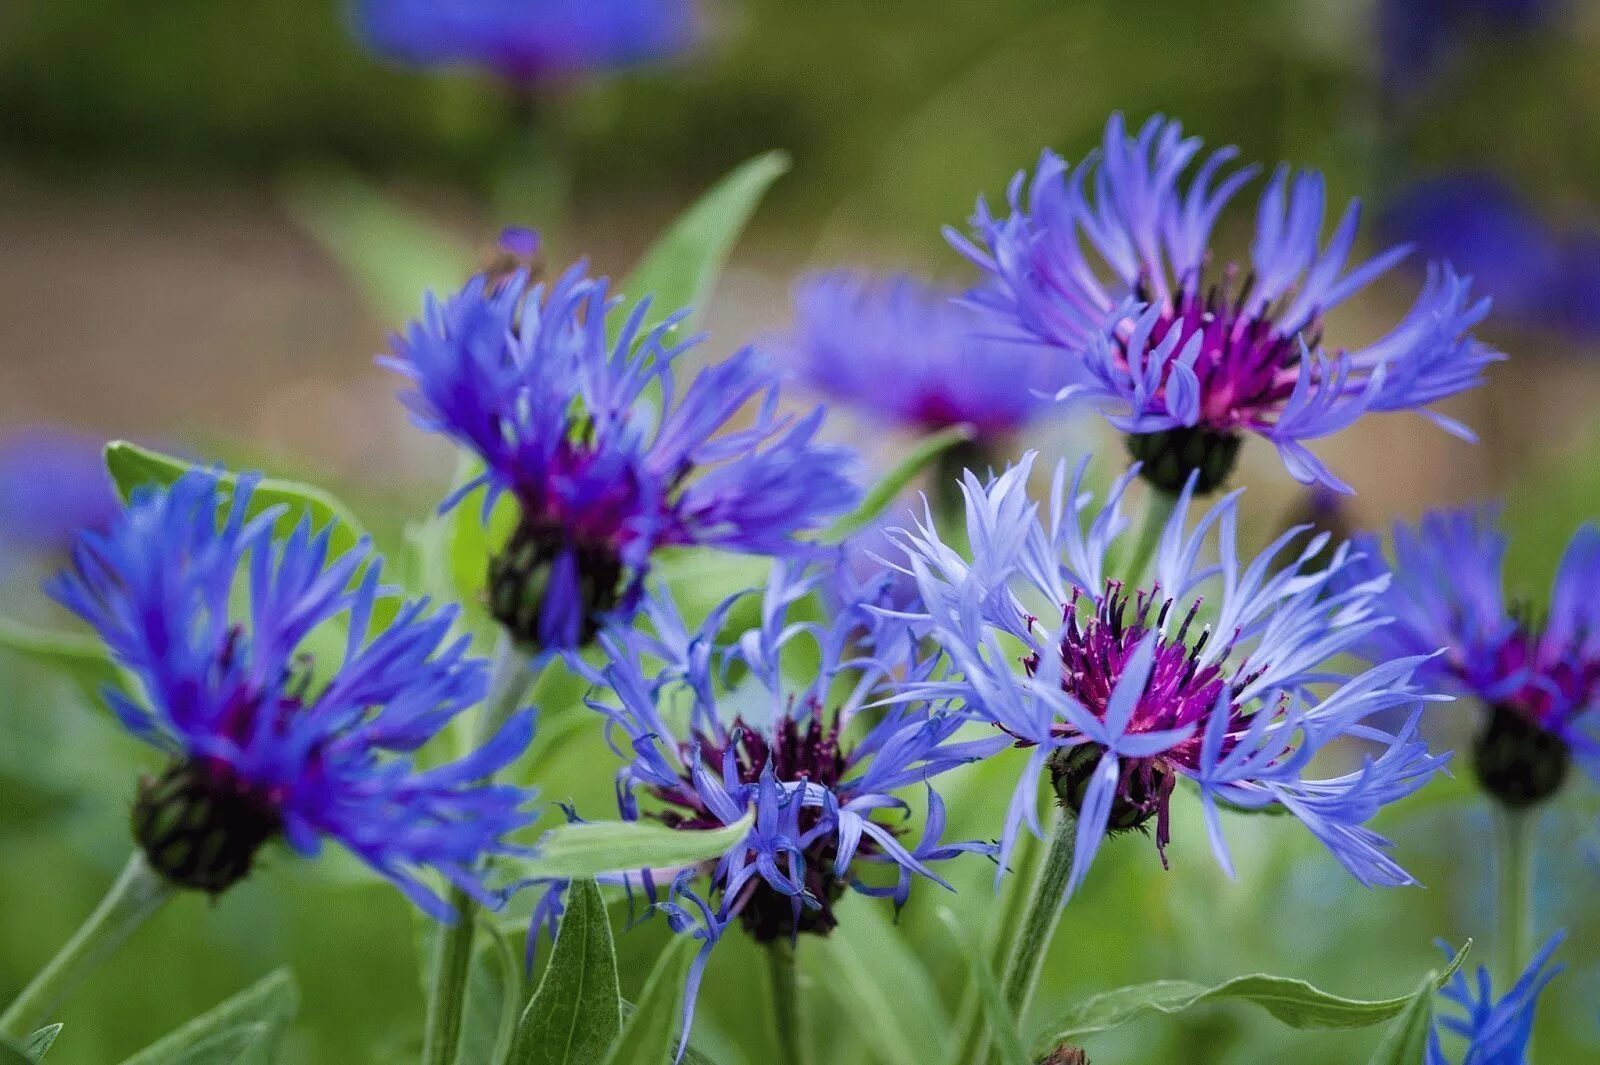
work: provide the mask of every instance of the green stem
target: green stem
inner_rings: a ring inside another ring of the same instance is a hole
[[[993,462],[993,457],[984,445],[974,440],[968,440],[954,445],[941,452],[935,461],[932,476],[933,482],[931,495],[936,517],[950,529],[964,528],[965,499],[961,488],[964,472],[970,469],[982,480]]]
[[[1177,504],[1178,497],[1152,486],[1147,493],[1136,539],[1131,554],[1118,566],[1119,574],[1130,587],[1139,587],[1154,556],[1165,528]]]
[[[778,1050],[778,1065],[809,1065],[808,1044],[804,1027],[804,1012],[798,968],[797,944],[788,937],[781,936],[767,945],[767,950]]]
[[[1498,889],[1496,898],[1498,931],[1495,953],[1498,983],[1503,992],[1514,984],[1530,957],[1534,867],[1532,846],[1536,816],[1532,811],[1507,808],[1496,804],[1497,871]]]
[[[476,929],[476,904],[464,891],[455,887],[448,897],[457,919],[442,929],[429,984],[429,998],[424,1030],[423,1065],[450,1065],[456,1058],[461,1031],[466,984],[468,979]],[[490,693],[477,718],[473,750],[498,733],[522,705],[523,700],[535,680],[537,672],[531,655],[503,633],[497,647]]]
[[[1053,937],[1063,909],[1063,898],[1073,861],[1078,818],[1069,810],[1062,808],[1056,821],[1048,848],[1028,894],[1027,910],[1015,943],[1005,945],[1008,960],[1004,972],[1003,991],[1006,1005],[1019,1024],[1023,1022],[1038,983],[1047,949]]]
[[[1039,842],[1031,833],[1022,832],[1012,855],[1009,874],[1006,878],[996,934],[989,948],[989,963],[993,971],[1002,973],[1009,958],[1012,942],[1023,918],[1023,909],[1030,898],[1026,889],[1037,874],[1036,865],[1039,858]],[[961,1002],[956,1026],[958,1053],[951,1061],[955,1065],[983,1061],[989,1037],[983,1015],[980,992],[974,984],[969,984]]]
[[[47,1022],[78,984],[114,951],[176,892],[174,886],[151,868],[141,851],[135,851],[104,898],[71,938],[0,1016],[0,1037],[18,1042]]]

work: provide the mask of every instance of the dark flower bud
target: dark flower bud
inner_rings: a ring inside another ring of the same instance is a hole
[[[160,778],[142,778],[132,816],[132,833],[154,869],[168,880],[183,887],[218,895],[248,874],[259,848],[282,829],[281,817],[268,799],[221,764],[199,759],[174,764]]]
[[[586,646],[597,636],[606,614],[618,605],[626,585],[623,563],[609,544],[569,543],[560,529],[539,526],[525,521],[520,524],[502,551],[490,559],[488,578],[489,603],[492,615],[518,642],[527,647],[540,647],[556,638],[563,647],[571,642],[567,634],[552,633],[547,625],[573,625],[555,620],[577,618],[574,646]]]
[[[1132,457],[1141,463],[1141,476],[1154,487],[1170,494],[1181,493],[1192,472],[1199,471],[1195,489],[1198,495],[1209,494],[1221,486],[1231,473],[1236,463],[1242,440],[1238,434],[1221,432],[1202,426],[1177,428],[1142,434],[1130,434],[1125,437],[1127,447]]]
[[[1474,742],[1474,771],[1483,789],[1497,801],[1511,808],[1526,808],[1543,803],[1559,791],[1566,777],[1571,759],[1570,749],[1562,738],[1546,730],[1513,707],[1498,705],[1491,707],[1486,727]]]
[[[1047,1057],[1043,1059],[1040,1065],[1091,1065],[1086,1053],[1083,1049],[1069,1044],[1062,1044],[1054,1049]]]
[[[1126,760],[1122,765],[1117,794],[1113,801],[1107,827],[1112,832],[1142,828],[1150,819],[1164,810],[1175,783],[1174,774],[1157,760]],[[1047,763],[1055,793],[1062,806],[1077,814],[1081,812],[1089,784],[1102,755],[1101,749],[1090,742],[1058,749],[1049,758]]]

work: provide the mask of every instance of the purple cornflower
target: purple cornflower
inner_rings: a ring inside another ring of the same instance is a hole
[[[66,552],[80,532],[108,528],[120,510],[101,455],[103,440],[51,426],[40,426],[8,433],[0,443],[0,543],[8,554],[16,551],[55,554]]]
[[[374,51],[399,61],[420,66],[467,65],[482,67],[515,84],[530,85],[565,79],[590,71],[622,67],[671,55],[688,47],[698,34],[695,0],[354,0],[353,12],[358,34]]]
[[[1485,366],[1502,357],[1469,335],[1489,308],[1448,265],[1431,265],[1424,288],[1409,313],[1386,335],[1362,348],[1324,347],[1323,316],[1398,263],[1408,249],[1394,247],[1346,271],[1359,224],[1359,203],[1351,202],[1324,247],[1325,184],[1320,173],[1278,167],[1262,196],[1249,265],[1216,266],[1210,244],[1218,216],[1258,168],[1225,169],[1238,153],[1231,147],[1213,152],[1184,180],[1203,143],[1158,115],[1129,137],[1118,114],[1107,123],[1103,147],[1074,169],[1046,151],[1031,179],[1019,172],[1009,191],[1010,217],[997,219],[981,199],[973,222],[977,243],[949,231],[951,242],[990,276],[970,297],[1021,333],[1062,349],[1081,379],[1058,394],[1100,403],[1156,486],[1175,493],[1200,469],[1199,492],[1212,491],[1229,474],[1243,433],[1256,433],[1275,445],[1293,477],[1349,491],[1305,446],[1306,441],[1333,434],[1366,413],[1414,409],[1459,436],[1472,437],[1465,427],[1423,407],[1480,383]]]
[[[1380,0],[1376,10],[1384,89],[1395,95],[1422,86],[1458,53],[1474,32],[1491,33],[1500,41],[1509,32],[1529,33],[1546,27],[1564,15],[1568,0]]]
[[[777,382],[749,348],[702,372],[679,394],[673,363],[699,339],[668,343],[683,311],[645,332],[648,301],[641,301],[624,323],[614,320],[606,281],[587,279],[581,262],[554,283],[529,287],[525,271],[504,278],[476,277],[446,302],[428,297],[425,315],[392,341],[393,357],[381,361],[411,379],[416,388],[402,397],[419,426],[448,435],[478,453],[485,471],[444,503],[446,509],[479,486],[486,486],[485,516],[501,493],[510,493],[521,509],[517,528],[490,568],[489,596],[492,612],[520,642],[544,651],[564,651],[588,644],[606,621],[631,617],[656,548],[677,545],[711,545],[744,552],[779,554],[800,550],[793,536],[852,506],[860,492],[850,476],[854,452],[814,441],[823,410],[795,419],[779,414]],[[716,435],[751,400],[760,400],[751,424]]]
[[[1056,795],[1079,817],[1069,892],[1081,882],[1105,834],[1154,824],[1158,849],[1169,841],[1169,803],[1180,777],[1197,787],[1216,857],[1232,873],[1218,805],[1257,809],[1277,805],[1298,818],[1362,884],[1400,885],[1412,879],[1383,852],[1388,843],[1364,826],[1383,805],[1415,791],[1444,763],[1416,740],[1416,711],[1397,736],[1384,734],[1367,722],[1373,714],[1426,699],[1411,680],[1423,657],[1399,658],[1349,678],[1336,672],[1331,661],[1386,621],[1373,606],[1383,578],[1334,592],[1329,585],[1354,559],[1346,544],[1337,547],[1323,570],[1306,566],[1326,545],[1327,536],[1314,536],[1293,559],[1273,572],[1274,560],[1302,529],[1289,530],[1246,566],[1236,558],[1236,494],[1227,496],[1185,532],[1193,485],[1185,489],[1161,535],[1152,582],[1125,584],[1109,576],[1106,555],[1127,525],[1119,504],[1136,468],[1114,483],[1105,506],[1094,513],[1082,484],[1086,460],[1068,484],[1065,466],[1057,466],[1045,512],[1025,494],[1032,454],[986,486],[969,473],[966,480],[968,556],[941,540],[929,518],[902,537],[934,637],[951,660],[952,675],[912,690],[957,701],[1033,753],[1013,795],[1002,839],[1002,868],[1024,822],[1039,836],[1035,797],[1040,771],[1049,768]],[[1347,735],[1378,742],[1382,751],[1347,776],[1308,780],[1304,771],[1317,752]],[[1218,540],[1213,562],[1203,559],[1213,529]],[[1201,598],[1212,582],[1220,594]]]
[[[904,702],[856,720],[862,708],[893,688],[902,672],[924,676],[931,663],[914,659],[914,640],[871,639],[881,624],[860,603],[841,606],[822,622],[791,617],[792,608],[809,599],[820,578],[777,562],[762,602],[760,625],[724,647],[715,642],[734,600],[720,606],[697,632],[690,632],[668,598],[653,598],[648,608],[654,632],[613,632],[600,637],[610,660],[593,678],[615,694],[589,704],[605,716],[611,745],[628,763],[618,777],[619,806],[625,820],[649,817],[681,829],[720,829],[754,810],[754,823],[746,837],[715,863],[679,872],[660,905],[675,930],[703,939],[685,1000],[685,1032],[707,956],[735,920],[762,943],[806,933],[827,935],[836,927],[835,905],[847,888],[904,904],[915,876],[949,887],[931,865],[964,852],[992,853],[989,843],[943,841],[944,805],[927,781],[940,773],[993,752],[1006,742],[956,740],[963,717],[934,712],[923,702]],[[907,838],[899,824],[910,808],[896,793],[917,784],[927,786],[928,813],[919,839]],[[652,899],[657,895],[652,872],[640,874]],[[730,673],[742,677],[730,690],[717,690]],[[874,864],[888,870],[888,880],[867,873]],[[803,661],[806,682],[791,680]]]
[[[107,699],[128,731],[173,759],[165,774],[142,782],[133,818],[135,835],[154,868],[173,883],[216,894],[246,875],[261,844],[279,837],[303,856],[315,855],[326,838],[339,842],[435,918],[453,919],[452,911],[425,882],[430,871],[487,905],[497,901],[479,877],[480,858],[496,853],[523,853],[504,838],[533,820],[526,791],[478,782],[519,756],[533,736],[532,712],[518,715],[484,746],[459,761],[423,771],[411,756],[487,692],[487,664],[467,656],[467,639],[449,640],[456,608],[428,612],[426,601],[404,603],[382,631],[370,631],[381,570],[365,542],[330,560],[330,527],[313,534],[307,518],[284,540],[272,539],[278,507],[246,519],[255,476],[229,489],[209,473],[189,472],[169,488],[138,488],[120,520],[106,534],[86,533],[74,549],[74,565],[49,584],[49,593],[96,628],[119,663],[141,681],[143,697],[109,690]],[[314,661],[315,632],[345,624],[338,662]],[[230,618],[229,598],[242,587],[249,590],[244,620]]]
[[[1510,990],[1501,998],[1495,1000],[1487,969],[1480,967],[1473,982],[1462,972],[1456,972],[1440,994],[1465,1012],[1465,1017],[1445,1017],[1438,1020],[1430,1036],[1426,1065],[1451,1065],[1444,1054],[1440,1037],[1441,1029],[1466,1039],[1465,1052],[1459,1065],[1527,1065],[1527,1046],[1531,1040],[1538,997],[1544,989],[1566,967],[1549,965],[1552,956],[1565,938],[1565,932],[1558,932],[1547,941]],[[1441,943],[1448,956],[1453,953]]]
[[[1472,273],[1478,284],[1494,299],[1496,320],[1515,320],[1530,328],[1560,330],[1578,338],[1600,333],[1600,317],[1595,296],[1600,292],[1600,236],[1582,227],[1567,229],[1548,223],[1513,189],[1493,175],[1464,173],[1418,182],[1407,188],[1384,212],[1385,229],[1431,257],[1446,258]]]
[[[1361,648],[1372,660],[1443,649],[1422,671],[1430,683],[1482,701],[1489,709],[1488,723],[1475,746],[1475,769],[1488,792],[1512,806],[1536,805],[1559,791],[1573,756],[1600,777],[1600,606],[1594,591],[1600,580],[1600,529],[1587,524],[1573,536],[1557,571],[1547,613],[1541,618],[1530,606],[1506,602],[1501,571],[1508,540],[1497,528],[1497,513],[1492,507],[1431,512],[1415,529],[1399,523],[1393,529],[1394,565],[1386,566],[1380,544],[1369,535],[1357,539],[1364,557],[1357,579],[1392,570],[1392,580],[1376,607],[1396,621],[1366,638]]]
[[[947,292],[908,274],[879,278],[840,269],[806,278],[795,292],[795,322],[778,349],[785,366],[814,388],[879,420],[925,433],[968,422],[981,438],[991,439],[1015,431],[1052,404],[1041,393],[1052,394],[1066,383],[1056,354],[1036,341],[987,337],[982,315]]]

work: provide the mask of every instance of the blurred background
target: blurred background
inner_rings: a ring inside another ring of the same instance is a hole
[[[511,221],[540,228],[552,263],[588,254],[601,272],[622,274],[672,216],[736,163],[776,147],[794,160],[755,218],[706,312],[712,357],[784,327],[796,277],[832,265],[911,269],[959,285],[971,278],[941,235],[1049,146],[1075,159],[1092,147],[1109,112],[1174,114],[1210,142],[1322,169],[1336,203],[1357,195],[1367,204],[1366,241],[1407,240],[1475,275],[1498,304],[1485,336],[1510,354],[1483,389],[1446,406],[1482,436],[1465,446],[1414,417],[1376,417],[1317,449],[1360,493],[1338,511],[1348,527],[1380,525],[1440,503],[1504,497],[1512,533],[1511,583],[1537,602],[1568,536],[1600,503],[1600,6],[1581,0],[1077,0],[937,0],[881,5],[849,0],[705,0],[691,39],[653,62],[516,83],[483,68],[395,61],[364,44],[350,9],[330,0],[10,0],[0,11],[0,586],[5,616],[63,626],[35,589],[73,530],[101,522],[113,504],[97,448],[115,436],[329,485],[389,536],[439,499],[454,462],[449,449],[409,427],[374,356],[431,285],[455,285]],[[1038,1017],[1071,996],[1162,976],[1209,980],[1264,969],[1363,998],[1406,994],[1437,948],[1492,929],[1487,811],[1462,772],[1385,817],[1399,857],[1427,887],[1376,894],[1358,888],[1301,832],[1272,818],[1231,823],[1241,876],[1231,883],[1214,869],[1197,824],[1175,826],[1171,873],[1138,841],[1106,851],[1058,936]],[[63,1062],[114,1062],[280,963],[294,966],[306,996],[291,1050],[299,1062],[386,1062],[414,1055],[420,1005],[412,917],[395,894],[329,869],[278,861],[216,905],[180,898],[105,968],[64,1015]],[[91,907],[126,854],[125,815],[142,754],[81,691],[9,655],[0,655],[0,845],[0,999],[12,995]],[[838,1060],[932,1060],[962,972],[934,917],[941,904],[981,920],[992,905],[988,866],[958,868],[959,896],[917,891],[894,933],[885,912],[854,898],[838,937],[810,954],[823,996],[851,997],[837,967],[865,966],[905,1026],[862,1043],[847,1001],[834,1002],[820,1038]],[[1600,1055],[1597,789],[1580,780],[1542,820],[1539,935],[1570,926],[1566,973],[1546,995],[1538,1042],[1543,1061],[1582,1061]],[[1235,1007],[1142,1021],[1087,1042],[1094,1062],[1338,1063],[1365,1059],[1375,1034],[1298,1033]],[[755,969],[751,946],[733,935],[717,953],[700,1007],[704,1042],[728,1063],[763,1060],[766,1017],[735,975]],[[582,737],[539,780],[544,793],[606,817],[612,765],[596,738]],[[1307,504],[1274,456],[1249,444],[1239,472],[1259,541]],[[986,766],[959,778],[951,833],[991,836],[1010,781]],[[1401,271],[1336,315],[1328,334],[1362,341],[1405,305],[1419,281]],[[1120,464],[1122,447],[1091,417],[1049,422],[1015,443],[1056,453],[1096,449]],[[656,922],[621,936],[625,993],[635,993],[667,930]],[[900,440],[840,409],[829,430],[888,462]],[[1230,217],[1241,251],[1252,219],[1248,192]]]

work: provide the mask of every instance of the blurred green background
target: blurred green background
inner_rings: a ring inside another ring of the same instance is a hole
[[[487,77],[393,69],[361,51],[330,0],[10,0],[0,21],[0,429],[57,423],[103,438],[130,436],[327,483],[357,505],[392,550],[401,522],[432,507],[451,471],[450,450],[410,429],[371,356],[398,325],[304,228],[306,195],[369,188],[465,248],[485,248],[510,217],[545,229],[557,260],[590,253],[601,270],[623,271],[667,218],[732,165],[766,148],[786,148],[795,164],[755,220],[707,313],[714,355],[782,325],[796,272],[839,262],[910,267],[956,280],[968,276],[940,236],[1048,144],[1075,158],[1092,145],[1109,111],[1173,113],[1210,140],[1324,169],[1335,199],[1359,194],[1378,207],[1412,176],[1493,169],[1561,223],[1585,225],[1600,194],[1600,16],[1575,0],[1545,22],[1468,27],[1442,64],[1400,91],[1384,82],[1375,10],[1340,0],[728,1],[707,6],[707,36],[693,53],[668,64],[567,86],[538,100],[536,144],[525,143],[512,96]],[[1492,924],[1488,816],[1464,768],[1381,820],[1422,889],[1365,892],[1287,818],[1231,821],[1240,878],[1221,876],[1192,817],[1174,826],[1170,873],[1138,838],[1108,848],[1061,926],[1036,1017],[1072,996],[1164,976],[1207,981],[1262,969],[1363,998],[1405,994],[1436,955],[1433,938],[1488,940]],[[415,1055],[420,1005],[412,914],[394,892],[353,879],[345,867],[278,860],[215,905],[184,897],[144,928],[69,1007],[54,1061],[111,1063],[286,961],[305,991],[291,1059],[319,1063],[389,1062]],[[1370,527],[1442,502],[1508,497],[1514,583],[1537,599],[1572,528],[1600,512],[1599,341],[1528,323],[1487,330],[1511,355],[1484,390],[1447,406],[1481,431],[1479,446],[1459,445],[1416,419],[1380,418],[1318,449],[1359,489],[1346,518]],[[125,819],[137,772],[151,759],[71,684],[0,654],[0,845],[0,1000],[13,994],[94,904],[126,854]],[[883,909],[854,900],[835,941],[806,943],[825,1061],[930,1060],[966,970],[934,916],[941,905],[982,923],[995,907],[986,862],[955,863],[956,896],[920,885],[894,933]],[[1573,929],[1540,1020],[1540,1060],[1578,1063],[1600,1055],[1597,789],[1580,779],[1541,822],[1539,932]],[[1210,1007],[1089,1039],[1093,1061],[1335,1064],[1364,1060],[1376,1034],[1297,1033],[1238,1008]],[[735,934],[717,951],[700,1004],[700,1038],[727,1063],[767,1059],[767,1020],[752,947]],[[541,749],[539,787],[595,816],[609,815],[613,758],[587,730]],[[1015,765],[965,770],[949,792],[953,836],[994,834]],[[1247,451],[1241,472],[1258,541],[1275,531],[1300,498],[1271,453]],[[34,588],[54,558],[6,559],[4,613],[59,625]],[[667,930],[657,921],[620,935],[624,994],[635,995]],[[1053,451],[1094,447],[1120,463],[1120,447],[1088,420],[1047,427],[1027,442]],[[1397,277],[1338,318],[1353,336],[1402,305],[1410,279]],[[859,965],[904,1023],[866,1039],[857,1023]],[[830,431],[887,455],[897,446],[843,412]],[[1441,741],[1460,740],[1469,724],[1444,713]]]

